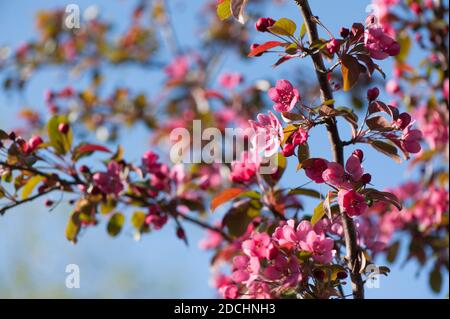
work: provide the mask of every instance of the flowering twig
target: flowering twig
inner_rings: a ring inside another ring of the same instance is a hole
[[[351,276],[353,295],[355,299],[364,299],[364,286],[362,278],[359,272],[359,254],[360,250],[358,246],[354,222],[345,213],[341,212],[345,237],[347,259],[348,265],[351,271]],[[320,52],[311,56],[313,61],[321,92],[321,97],[323,102],[333,100],[333,93],[326,74],[320,71],[326,69]],[[337,123],[335,118],[328,118],[325,122],[333,151],[334,160],[342,165],[344,162],[343,145],[338,132]],[[316,19],[312,12],[307,0],[295,0],[300,9],[305,22],[308,36],[311,43],[319,40],[319,36],[316,23]],[[331,105],[330,107],[335,107]]]

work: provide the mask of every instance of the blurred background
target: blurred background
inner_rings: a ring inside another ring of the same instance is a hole
[[[198,248],[198,243],[204,234],[203,230],[190,226],[186,227],[190,245],[186,245],[174,236],[175,226],[170,224],[161,231],[144,236],[140,242],[134,241],[131,230],[124,230],[121,235],[114,239],[108,236],[105,223],[90,229],[81,236],[77,245],[72,245],[65,239],[64,232],[70,210],[62,204],[50,213],[39,201],[10,211],[0,218],[0,298],[216,298],[215,290],[209,285],[211,254]],[[82,11],[96,4],[103,19],[114,22],[114,30],[120,33],[127,25],[129,17],[137,2],[131,0],[79,0],[75,1],[51,0],[42,1],[28,0],[5,1],[0,0],[0,44],[16,48],[23,42],[36,36],[34,19],[36,10],[62,8],[71,3],[77,4]],[[7,130],[15,127],[16,114],[21,106],[40,107],[44,108],[43,91],[48,88],[57,89],[69,84],[79,88],[88,82],[84,77],[72,78],[61,68],[49,68],[35,73],[23,94],[10,94],[0,91],[0,128]],[[398,262],[392,266],[389,277],[381,277],[380,289],[367,289],[367,298],[443,298],[449,293],[447,287],[441,295],[433,294],[428,284],[427,271],[420,273],[419,266],[413,263],[404,264]],[[121,86],[127,86],[136,91],[142,90],[150,95],[157,94],[164,77],[161,72],[126,65],[118,67],[107,67],[105,71],[105,90]],[[344,22],[349,26],[353,22],[365,20],[367,6],[371,0],[314,0],[311,4],[315,13],[336,33]],[[178,39],[184,47],[193,48],[199,43],[201,11],[204,1],[168,0]],[[230,55],[223,64],[222,71],[239,71],[244,74],[247,82],[262,78],[273,80],[283,77],[295,77],[295,67],[288,63],[274,71],[270,66],[273,62],[273,57],[264,57],[248,62]],[[378,172],[373,183],[379,188],[398,185],[408,174],[405,164],[400,165],[371,151],[365,163],[367,172]],[[118,142],[125,145],[125,155],[128,160],[139,160],[140,154],[150,147],[148,131],[138,126],[128,130]],[[281,6],[274,4],[266,8],[266,13],[274,18],[286,17],[299,21],[299,14],[292,3]],[[66,275],[65,270],[67,264],[76,264],[80,266],[81,285],[79,289],[66,289],[65,284]],[[312,135],[312,153],[321,156],[329,156],[328,143],[324,133],[317,130]],[[291,165],[285,184],[299,183],[295,173],[295,165]],[[161,61],[168,63],[166,51],[162,48],[158,54]],[[390,63],[382,61],[382,66],[386,72],[390,70]],[[312,209],[314,204],[306,203],[306,209]],[[254,35],[255,42],[259,42],[261,36]],[[387,264],[382,260],[376,260],[381,264]],[[309,68],[308,63],[300,67]],[[315,76],[311,76],[311,81],[315,81]],[[448,285],[448,276],[444,282]]]

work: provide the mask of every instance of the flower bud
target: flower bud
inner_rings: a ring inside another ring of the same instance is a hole
[[[58,131],[63,134],[64,134],[64,135],[68,133],[70,128],[69,124],[65,123],[60,123],[58,127]]]
[[[373,88],[368,90],[367,93],[367,98],[369,101],[370,102],[374,101],[379,97],[380,91],[377,87],[375,87]]]
[[[273,26],[275,24],[275,20],[274,20],[270,18],[262,18],[258,19],[255,25],[256,30],[260,32],[267,32],[269,27]]]
[[[342,38],[347,38],[350,34],[350,30],[347,28],[342,27],[340,30],[340,34]]]
[[[353,154],[353,155],[357,156],[360,160],[360,162],[363,162],[364,158],[364,154],[362,150],[360,149],[358,149],[354,151]]]

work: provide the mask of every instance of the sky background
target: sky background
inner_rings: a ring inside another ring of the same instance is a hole
[[[144,236],[140,242],[134,242],[130,228],[124,230],[118,238],[111,239],[106,232],[104,223],[83,233],[77,245],[69,244],[63,235],[70,210],[63,205],[49,213],[41,203],[37,202],[10,211],[0,219],[0,298],[23,297],[117,298],[121,297],[140,298],[212,298],[217,296],[209,284],[211,253],[200,250],[196,245],[205,233],[194,227],[186,226],[191,245],[187,247],[174,236],[174,226],[170,224],[161,231]],[[8,45],[14,48],[24,41],[36,36],[34,29],[34,15],[37,9],[64,7],[70,3],[78,4],[82,11],[91,5],[98,5],[103,18],[114,22],[115,30],[119,31],[125,28],[132,10],[136,2],[132,0],[80,0],[76,1],[48,0],[44,1],[28,0],[0,1],[0,46]],[[51,68],[34,75],[23,96],[10,95],[0,92],[0,128],[5,129],[14,128],[18,109],[25,105],[40,108],[45,108],[42,93],[46,88],[59,89],[69,83],[80,89],[87,83],[85,78],[70,78],[64,70]],[[392,273],[388,278],[381,278],[381,289],[367,289],[367,298],[436,298],[445,296],[448,292],[446,287],[441,295],[434,295],[428,286],[428,270],[418,275],[419,266],[413,263],[405,265],[397,263],[391,267]],[[361,0],[313,0],[312,9],[330,29],[337,33],[344,21],[348,27],[355,21],[364,21],[366,16],[365,8],[371,1]],[[107,91],[121,85],[127,85],[134,92],[143,91],[155,96],[163,79],[160,73],[128,66],[117,68],[107,68]],[[198,11],[204,1],[169,0],[177,31],[177,36],[183,46],[193,48],[198,43],[199,19]],[[274,56],[243,62],[230,55],[223,64],[223,70],[244,72],[248,82],[261,78],[267,78],[273,80],[295,76],[293,65],[288,63],[274,71],[270,67],[274,60]],[[405,165],[399,165],[381,155],[370,151],[364,166],[368,172],[376,172],[373,182],[378,188],[399,184],[407,175]],[[142,153],[150,147],[148,133],[141,126],[127,130],[119,142],[125,145],[127,159],[137,161]],[[328,141],[323,130],[315,130],[312,135],[312,151],[315,156],[329,157]],[[65,267],[69,264],[80,265],[81,279],[81,289],[65,289]],[[290,4],[283,7],[274,5],[269,7],[274,18],[288,17],[300,22],[299,14],[294,5]],[[305,183],[304,177],[295,173],[295,165],[291,165],[284,183],[289,185]],[[263,42],[263,36],[254,34],[254,42]],[[161,50],[160,59],[167,59],[167,52]],[[382,62],[384,69],[389,72],[390,64]],[[306,209],[314,208],[314,203],[307,202]],[[300,68],[308,68],[308,63],[303,63]],[[448,287],[448,276],[444,285]],[[311,76],[311,81],[315,81],[315,76]],[[380,265],[384,260],[377,260]]]

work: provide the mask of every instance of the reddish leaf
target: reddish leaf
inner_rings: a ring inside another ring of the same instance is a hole
[[[84,153],[94,152],[97,151],[111,153],[111,151],[107,148],[103,146],[94,144],[88,144],[80,146],[77,150],[77,154],[80,155]]]
[[[245,191],[244,190],[239,188],[230,188],[217,195],[217,196],[212,199],[211,204],[211,210],[213,211],[218,207],[227,202],[235,198]]]
[[[260,45],[251,51],[248,55],[249,57],[253,57],[265,52],[275,47],[281,46],[285,46],[283,42],[275,41],[270,41]]]

